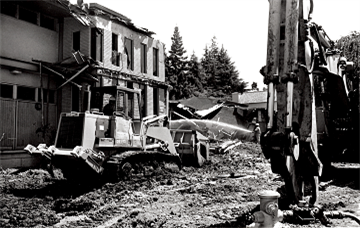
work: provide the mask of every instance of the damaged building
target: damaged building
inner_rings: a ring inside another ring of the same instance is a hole
[[[88,104],[91,94],[91,88],[112,85],[119,85],[133,89],[141,90],[141,114],[145,116],[155,114],[166,114],[170,108],[165,106],[168,98],[168,87],[165,83],[164,44],[151,37],[154,33],[144,28],[134,25],[130,18],[96,3],[84,4],[80,0],[76,5],[64,0],[43,0],[39,1],[11,1],[1,2],[1,51],[0,104],[1,110],[0,137],[0,168],[33,166],[34,162],[22,149],[28,144],[51,143],[54,139],[57,123],[60,113],[74,111],[83,112],[89,109]],[[130,108],[128,112],[129,116],[133,117],[135,111]],[[132,107],[138,106],[134,103],[127,106]],[[129,102],[138,102],[135,98]]]
[[[229,139],[238,139],[247,141],[251,140],[251,131],[249,128],[251,124],[252,110],[248,110],[248,105],[216,98],[200,97],[193,97],[188,99],[177,101],[170,101],[171,124],[171,128],[176,129],[187,129],[196,130],[210,139],[215,141]]]

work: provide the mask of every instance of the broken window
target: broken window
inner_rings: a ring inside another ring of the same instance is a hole
[[[112,63],[113,65],[120,66],[120,60],[119,56],[120,58],[118,51],[118,35],[113,33],[112,36]]]
[[[158,50],[157,48],[153,48],[153,74],[154,76],[158,76],[159,75],[159,71],[158,66],[159,68],[158,60],[159,62],[158,54]]]
[[[73,50],[76,51],[80,51],[80,31],[76,31],[78,32],[74,32],[73,35]]]
[[[4,84],[0,84],[0,97],[7,98],[13,98],[13,86],[11,85]]]
[[[19,10],[19,19],[32,23],[37,25],[38,23],[38,13],[34,12],[35,11],[30,10],[20,7]]]
[[[141,73],[147,73],[147,49],[146,44],[141,44]]]
[[[127,69],[132,70],[134,70],[133,52],[133,41],[127,38],[125,38],[125,53],[127,56]]]
[[[100,29],[95,28],[91,28],[91,58],[93,58],[95,60],[101,61],[102,63],[103,57],[102,59],[103,45],[103,37],[102,30],[100,34],[98,31]]]
[[[35,101],[35,99],[36,89],[34,88],[22,86],[17,86],[17,99],[26,100]]]
[[[16,17],[17,15],[17,5],[12,3],[8,1],[1,1],[1,14],[5,14],[9,16]]]

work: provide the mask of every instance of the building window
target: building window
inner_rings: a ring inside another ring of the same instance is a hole
[[[120,66],[120,56],[118,52],[118,35],[113,33],[112,36],[112,64],[118,66]]]
[[[19,19],[32,23],[37,25],[38,23],[38,13],[35,12],[21,7],[19,9]]]
[[[127,56],[127,69],[132,70],[134,70],[133,52],[133,41],[127,38],[125,38],[125,52]]]
[[[159,92],[158,88],[153,88],[153,114],[155,115],[159,115]]]
[[[36,89],[34,88],[21,86],[17,86],[17,99],[26,100],[35,101],[35,99]]]
[[[99,33],[97,28],[92,28],[91,31],[91,57],[95,60],[101,61],[103,60],[102,56],[103,48],[103,35],[102,31]]]
[[[167,114],[166,111],[167,111],[166,108],[167,108],[166,105],[166,91],[168,90],[161,88],[157,89],[159,90],[159,113],[162,114]]]
[[[141,93],[140,106],[140,110],[141,108],[140,112],[143,118],[144,117],[145,117],[147,113],[146,107],[147,103],[146,105],[147,91],[146,86],[143,84],[139,84],[139,88],[141,89]]]
[[[40,15],[40,26],[51,30],[56,30],[55,27],[55,19],[45,15],[41,14]]]
[[[133,93],[129,93],[127,94],[128,98],[128,116],[132,118],[134,118],[134,95]],[[129,82],[128,80],[127,84],[127,88],[132,89],[133,89],[133,82]]]
[[[9,16],[16,17],[17,15],[17,5],[12,3],[8,1],[1,1],[1,14],[5,14]]]
[[[13,87],[12,85],[0,84],[0,97],[7,98],[13,98]]]
[[[141,73],[147,73],[147,48],[146,44],[141,44],[141,55],[140,53],[141,57]]]
[[[153,48],[153,75],[155,76],[159,76],[159,66],[158,62],[159,62],[158,54],[158,50],[157,48]]]
[[[80,51],[80,31],[76,31],[78,32],[73,32],[73,51]]]
[[[55,103],[55,92],[56,91],[52,90],[43,89],[43,92],[44,102],[48,102],[48,95],[49,97],[49,103]],[[41,96],[41,88],[39,88],[38,91],[38,101],[40,102],[42,101]]]

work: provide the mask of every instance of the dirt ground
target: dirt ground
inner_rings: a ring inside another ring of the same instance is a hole
[[[52,178],[46,171],[39,169],[33,169],[24,171],[11,169],[0,171],[0,227],[96,227],[100,228],[111,227],[194,227],[240,227],[236,219],[246,211],[255,208],[259,203],[258,192],[262,190],[276,190],[283,185],[281,178],[271,172],[269,161],[264,158],[258,145],[251,143],[245,143],[224,154],[211,154],[211,160],[201,168],[185,167],[179,172],[175,173],[170,170],[163,170],[155,176],[150,174],[133,176],[130,180],[113,183],[91,184],[86,186],[64,180],[59,170],[55,170],[56,178]],[[320,183],[320,204],[327,210],[346,211],[360,217],[359,164],[345,164],[339,163],[334,165],[333,179]],[[317,219],[309,223],[302,224],[283,222],[278,224],[278,227],[324,227]],[[353,219],[331,219],[333,227],[360,227]],[[231,177],[231,173],[237,174]]]

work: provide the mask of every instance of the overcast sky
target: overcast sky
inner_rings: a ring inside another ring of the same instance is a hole
[[[262,77],[259,72],[260,68],[266,64],[268,14],[269,6],[268,0],[84,0],[85,3],[96,2],[128,17],[138,26],[146,28],[156,33],[153,37],[164,43],[168,52],[172,44],[171,39],[175,26],[178,26],[188,57],[194,52],[199,59],[203,56],[205,45],[210,45],[212,37],[216,36],[219,47],[224,46],[244,81],[249,82],[249,86],[255,81],[261,90],[264,86]],[[321,25],[332,40],[336,40],[343,36],[348,35],[352,30],[360,31],[360,0],[314,0],[313,22]]]

